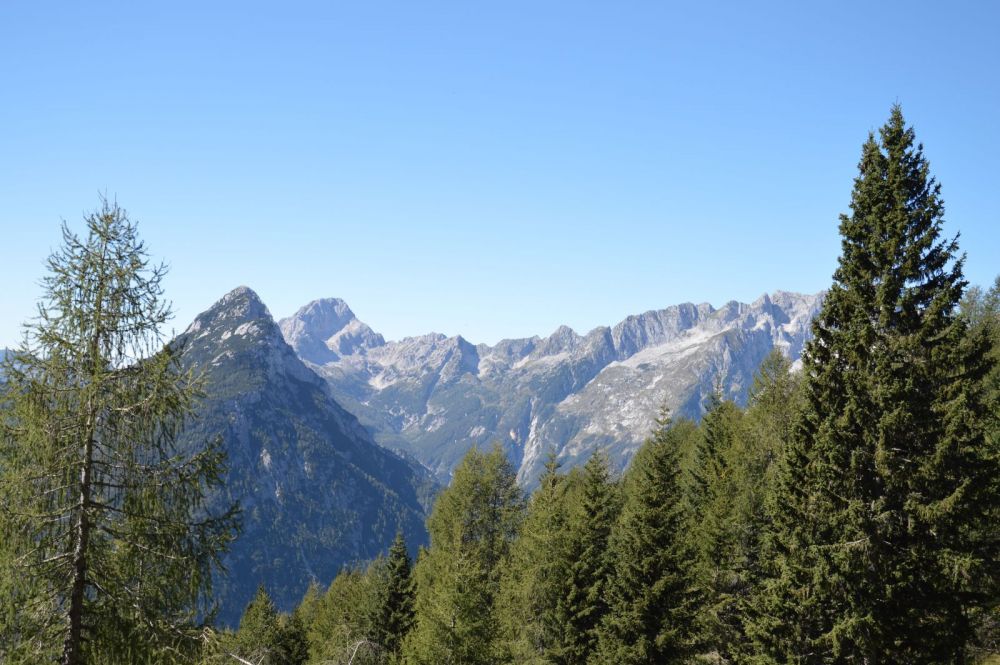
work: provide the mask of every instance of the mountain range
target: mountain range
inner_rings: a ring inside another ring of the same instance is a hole
[[[730,302],[719,308],[688,303],[643,313],[581,335],[564,325],[548,336],[506,340],[493,345],[471,343],[460,336],[429,334],[391,342],[359,320],[344,301],[334,298],[314,301],[277,323],[254,291],[242,286],[225,295],[171,343],[182,346],[181,365],[202,377],[204,397],[184,436],[191,445],[220,437],[228,457],[228,472],[211,505],[220,509],[238,500],[242,508],[242,532],[222,561],[228,572],[215,581],[220,623],[234,625],[260,583],[266,586],[280,609],[295,607],[311,581],[328,584],[343,566],[361,563],[385,552],[397,532],[403,533],[412,552],[428,541],[424,521],[435,494],[470,447],[500,444],[519,471],[519,482],[530,491],[550,454],[567,467],[582,463],[597,449],[606,449],[613,463],[622,469],[650,431],[662,405],[676,416],[698,418],[713,390],[743,404],[757,366],[774,347],[798,360],[823,296],[776,292],[748,304]]]
[[[381,445],[417,459],[445,483],[468,448],[499,442],[517,467],[519,481],[529,489],[535,483],[550,453],[568,467],[585,461],[596,449],[605,449],[618,467],[623,468],[651,429],[663,405],[675,416],[699,418],[709,395],[717,388],[727,397],[743,404],[757,367],[772,348],[780,348],[792,361],[798,360],[823,294],[805,295],[778,291],[749,304],[730,302],[717,309],[709,305],[687,303],[628,317],[612,327],[598,327],[582,336],[564,325],[548,336],[505,340],[494,345],[474,344],[461,337],[430,334],[391,342],[356,318],[345,301],[335,298],[315,300],[278,323],[283,337],[303,362],[326,381],[334,398],[366,426]]]

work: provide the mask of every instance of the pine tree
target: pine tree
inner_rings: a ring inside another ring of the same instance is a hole
[[[497,608],[501,574],[523,517],[524,499],[515,479],[515,472],[498,445],[488,454],[472,448],[455,471],[451,485],[439,495],[427,524],[432,544],[418,559],[414,572],[417,584],[414,627],[407,639],[404,651],[409,662],[433,664],[491,664],[504,660],[502,634]]]
[[[673,426],[665,413],[658,420],[656,429],[634,458],[624,482],[625,502],[611,541],[613,569],[607,588],[609,609],[600,626],[598,651],[593,662],[605,664],[657,664],[686,663],[695,654],[697,603],[692,566],[694,558],[683,532],[686,522],[683,500],[680,458],[687,440],[695,433],[691,421],[682,421]]]
[[[989,523],[997,505],[997,457],[985,438],[986,409],[982,381],[991,368],[984,335],[971,335],[956,309],[965,286],[956,240],[941,240],[943,209],[939,187],[897,106],[885,126],[865,143],[851,202],[851,215],[841,216],[842,256],[804,356],[806,402],[794,439],[786,450],[779,487],[781,503],[775,515],[774,569],[756,605],[753,631],[763,650],[775,658],[794,662],[861,662],[936,663],[963,662],[970,631],[969,611],[987,601],[988,581],[997,577],[997,525]]]
[[[24,345],[5,362],[6,384],[0,428],[0,531],[16,558],[13,572],[21,621],[12,634],[4,621],[0,650],[33,649],[40,655],[59,644],[65,665],[87,662],[92,656],[129,650],[131,659],[153,658],[159,648],[175,648],[208,610],[211,577],[235,530],[234,510],[218,515],[205,515],[205,496],[222,478],[224,457],[212,442],[198,448],[181,445],[178,439],[198,392],[192,377],[179,371],[179,349],[164,344],[160,329],[171,316],[160,289],[165,267],[152,267],[135,225],[118,205],[106,202],[85,220],[87,235],[82,238],[63,226],[63,246],[50,257],[37,318],[27,326]]]
[[[518,663],[562,663],[565,648],[566,602],[570,565],[567,526],[569,510],[567,503],[567,478],[557,473],[558,465],[553,455],[548,460],[538,488],[532,496],[524,523],[512,548],[511,556],[502,581],[502,616],[512,659]]]
[[[412,627],[414,619],[414,591],[410,557],[401,533],[397,534],[387,558],[381,561],[378,568],[369,573],[376,577],[373,581],[375,586],[371,614],[369,619],[371,640],[380,646],[386,658],[393,662],[400,658],[402,645],[404,639]]]
[[[585,465],[580,482],[579,508],[571,514],[567,532],[568,544],[569,575],[563,613],[565,620],[561,662],[572,664],[585,664],[596,649],[599,626],[608,609],[607,586],[613,563],[609,550],[610,535],[620,510],[619,488],[611,476],[609,459],[602,450],[593,454]]]

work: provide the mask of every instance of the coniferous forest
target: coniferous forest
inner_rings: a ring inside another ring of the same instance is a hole
[[[553,455],[534,493],[525,494],[501,446],[470,451],[435,501],[427,521],[430,544],[410,553],[401,535],[381,557],[313,585],[292,613],[281,613],[262,585],[234,627],[215,622],[211,588],[223,555],[240,530],[240,507],[206,500],[221,481],[226,460],[212,440],[193,447],[178,435],[201,395],[197,376],[179,370],[177,345],[163,338],[162,267],[154,266],[125,211],[107,202],[89,218],[84,239],[65,229],[62,248],[50,258],[38,318],[27,327],[24,346],[5,359],[0,448],[0,661],[14,663],[250,663],[264,665],[411,663],[417,665],[751,663],[965,664],[999,662],[1000,632],[1000,279],[987,289],[966,283],[959,239],[943,236],[944,202],[921,146],[896,105],[884,126],[864,142],[847,213],[840,217],[840,259],[798,368],[776,350],[760,366],[744,407],[715,394],[698,422],[664,413],[622,475],[600,451],[579,468],[563,469]]]

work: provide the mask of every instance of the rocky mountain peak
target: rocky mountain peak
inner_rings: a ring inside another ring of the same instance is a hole
[[[580,340],[580,336],[571,328],[565,325],[561,325],[550,335],[542,340],[536,347],[535,354],[541,356],[552,355],[569,351],[575,348],[578,344]]]
[[[364,427],[331,396],[325,382],[306,366],[285,341],[267,309],[253,291],[242,286],[223,297],[197,319],[180,338],[182,367],[198,372],[204,382],[204,396],[184,436],[193,441],[221,439],[229,462],[224,485],[225,500],[237,499],[243,508],[243,533],[223,559],[230,574],[212,590],[220,605],[219,621],[233,626],[260,581],[267,584],[279,608],[290,609],[300,598],[311,581],[329,582],[343,565],[370,558],[387,547],[398,529],[413,545],[425,542],[422,499],[432,486],[425,472],[376,445]]]
[[[313,364],[320,365],[348,356],[366,353],[370,349],[385,345],[384,338],[358,319],[344,300],[337,298],[325,298],[310,302],[290,317],[280,320],[279,327],[285,339],[301,358]]]
[[[339,298],[323,298],[311,302],[299,309],[293,316],[283,320],[288,322],[290,328],[304,331],[308,329],[311,333],[326,337],[331,336],[355,319],[355,315],[346,302]]]
[[[229,292],[204,312],[198,316],[185,332],[185,336],[197,339],[208,337],[219,337],[223,341],[232,336],[273,337],[277,330],[276,325],[268,309],[253,290],[245,286],[240,286]]]
[[[231,377],[226,384],[234,390],[248,391],[254,386],[260,386],[279,377],[286,379],[322,385],[322,381],[302,363],[295,351],[285,341],[277,324],[264,304],[252,289],[242,286],[228,293],[195,319],[178,340],[183,346],[183,362]]]

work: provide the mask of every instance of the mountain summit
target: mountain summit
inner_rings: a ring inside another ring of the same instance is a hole
[[[312,301],[290,317],[281,321],[280,326],[285,339],[301,358],[313,364],[322,364],[335,361],[344,356],[355,355],[385,344],[384,338],[359,321],[345,302],[337,297]]]
[[[193,322],[175,343],[183,344],[182,365],[203,375],[206,396],[185,436],[200,439],[222,437],[228,457],[228,473],[220,501],[224,506],[237,499],[242,507],[243,531],[224,560],[230,575],[218,581],[215,596],[221,603],[220,619],[233,624],[260,583],[265,583],[278,605],[287,610],[299,601],[311,580],[327,585],[345,564],[370,559],[387,549],[398,530],[403,532],[412,548],[426,541],[423,505],[433,484],[425,472],[376,444],[361,424],[331,397],[326,384],[300,360],[285,341],[266,307],[252,290],[243,286],[230,292]]]
[[[414,456],[445,481],[469,447],[500,441],[519,468],[519,481],[531,486],[550,452],[569,465],[584,461],[597,448],[606,448],[618,465],[624,466],[652,428],[660,407],[665,405],[676,415],[699,418],[706,398],[719,383],[727,397],[743,403],[757,367],[771,349],[778,347],[793,361],[798,359],[823,295],[806,295],[777,291],[748,304],[732,301],[717,309],[708,304],[685,303],[628,317],[612,327],[600,327],[582,335],[563,325],[547,337],[504,340],[494,345],[475,345],[462,338],[432,334],[388,342],[355,317],[343,300],[314,301],[280,323],[285,338],[307,364],[327,381],[334,397],[373,431],[379,443]]]

